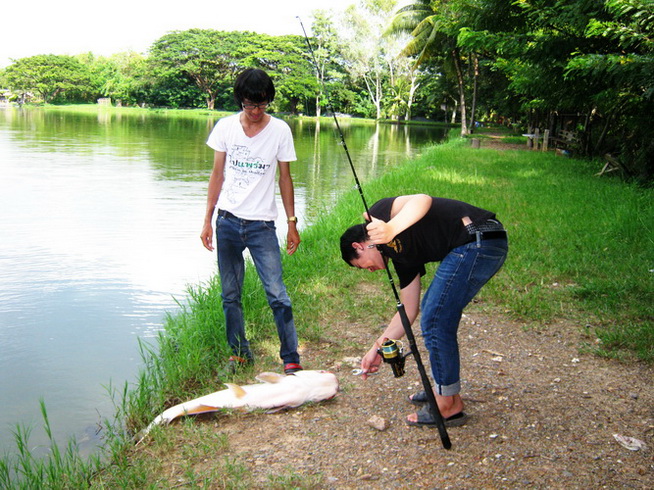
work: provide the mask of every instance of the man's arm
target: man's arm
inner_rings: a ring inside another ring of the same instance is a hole
[[[295,216],[294,199],[294,188],[290,170],[290,166],[289,162],[278,162],[279,172],[279,184],[282,201],[287,218]],[[288,227],[287,236],[287,254],[292,254],[296,251],[301,241],[297,228],[297,222],[287,222]]]
[[[207,202],[204,222],[201,234],[202,245],[210,251],[214,251],[213,242],[213,232],[212,221],[215,209],[222,187],[224,180],[224,169],[226,158],[226,153],[216,151],[214,155],[214,164],[211,176],[210,175],[207,197]]]
[[[391,210],[391,218],[387,223],[373,217],[366,228],[373,244],[386,244],[393,240],[397,235],[417,222],[425,216],[431,207],[432,202],[432,198],[425,194],[414,194],[416,195],[399,196],[394,201]]]
[[[372,373],[377,372],[382,361],[381,356],[376,352],[386,340],[391,339],[396,340],[402,338],[405,334],[404,327],[399,312],[396,312],[388,326],[381,335],[375,341],[373,345],[363,358],[361,364],[361,368],[364,373],[362,378],[366,379],[366,373]],[[413,324],[418,315],[421,289],[420,275],[417,275],[411,283],[400,291],[400,298],[405,309],[410,324]]]

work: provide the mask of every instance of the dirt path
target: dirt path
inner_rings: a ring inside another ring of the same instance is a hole
[[[282,413],[219,417],[216,427],[229,437],[230,454],[246,464],[251,477],[265,486],[270,474],[292,473],[321,476],[312,488],[428,488],[654,488],[654,409],[653,368],[640,365],[626,365],[581,353],[579,346],[594,339],[583,338],[577,325],[553,325],[541,331],[527,330],[505,319],[471,312],[462,322],[460,336],[464,385],[463,394],[471,419],[465,427],[448,429],[453,449],[444,450],[436,429],[407,427],[403,419],[413,408],[404,398],[421,387],[414,361],[408,361],[406,376],[395,379],[388,367],[366,381],[352,375],[349,355],[337,360],[324,358],[331,346],[312,346],[303,353],[308,368],[328,368],[338,373],[342,391],[335,400]],[[361,354],[363,349],[354,349],[355,344],[367,346],[372,336],[359,333],[367,327],[342,325],[330,333],[353,347],[352,358]],[[634,437],[647,443],[646,450],[630,451],[615,441],[614,434]],[[381,432],[367,422],[374,415],[384,418],[390,426]]]

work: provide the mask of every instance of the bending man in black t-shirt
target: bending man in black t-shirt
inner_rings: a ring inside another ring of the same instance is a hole
[[[494,213],[460,201],[419,194],[382,199],[369,208],[370,216],[364,216],[368,223],[351,227],[341,237],[341,251],[343,259],[352,266],[373,271],[385,269],[388,259],[392,260],[400,281],[400,297],[411,324],[422,309],[421,326],[424,343],[429,355],[437,404],[447,426],[463,425],[467,419],[460,394],[460,366],[457,332],[463,310],[486,282],[500,269],[506,258],[508,247],[506,233]],[[363,377],[378,370],[382,358],[377,352],[384,340],[401,338],[405,332],[397,312],[382,334],[362,359]],[[427,405],[407,418],[408,425],[435,426],[435,421]],[[441,262],[434,277],[420,303],[421,279],[427,262]],[[425,404],[428,400],[425,392],[418,392],[409,398],[414,404]]]

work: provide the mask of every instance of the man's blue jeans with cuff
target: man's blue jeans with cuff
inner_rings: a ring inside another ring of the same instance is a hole
[[[434,279],[423,297],[421,304],[421,327],[425,346],[429,353],[431,367],[437,393],[446,396],[451,396],[460,393],[460,362],[457,336],[459,324],[463,310],[484,285],[494,276],[504,263],[508,252],[508,244],[505,238],[469,242],[454,249],[443,259],[436,272]]]
[[[225,316],[227,340],[234,354],[251,360],[252,354],[245,332],[245,326],[242,303],[242,291],[245,268],[244,250],[247,248],[261,280],[267,296],[267,300],[272,310],[280,342],[280,356],[284,363],[299,363],[298,342],[290,300],[283,282],[280,252],[274,221],[262,221],[246,220],[235,217],[219,214],[216,220],[216,230],[218,263],[222,289],[223,308]]]

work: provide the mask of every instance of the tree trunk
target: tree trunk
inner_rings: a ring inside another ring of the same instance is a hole
[[[465,88],[463,73],[462,72],[459,51],[456,47],[452,52],[453,59],[456,70],[459,90],[460,105],[461,123],[461,136],[463,137],[468,134],[466,107]]]
[[[412,104],[416,91],[420,85],[419,83],[416,83],[417,77],[415,70],[411,70],[411,76],[410,74],[411,84],[409,94],[407,102],[407,111],[405,117],[407,121],[411,119],[411,114]]]
[[[473,87],[472,102],[470,118],[470,128],[469,130],[470,134],[474,133],[475,127],[475,116],[476,110],[477,90],[478,86],[479,66],[479,61],[477,55],[473,53],[473,70],[474,68]]]
[[[297,107],[299,100],[299,99],[294,97],[289,99],[289,107],[291,114],[296,115],[297,115]]]
[[[375,103],[376,107],[376,113],[377,111],[376,118],[377,120],[381,119],[381,115],[382,111],[381,112],[382,90],[382,83],[381,78],[377,75],[376,82],[376,99]]]
[[[372,102],[376,109],[376,118],[379,119],[381,118],[381,99],[382,95],[381,82],[380,78],[378,76],[374,79],[369,79],[368,75],[363,77],[363,78],[367,88],[371,102]]]
[[[316,70],[316,75],[318,87],[318,93],[316,96],[316,117],[320,118],[321,114],[321,102],[323,91],[325,87],[324,83],[324,64],[320,71]]]
[[[606,116],[606,120],[602,129],[601,133],[593,150],[593,154],[597,154],[602,146],[604,142],[605,137],[608,132],[611,123],[613,118],[613,112],[611,112]]]

